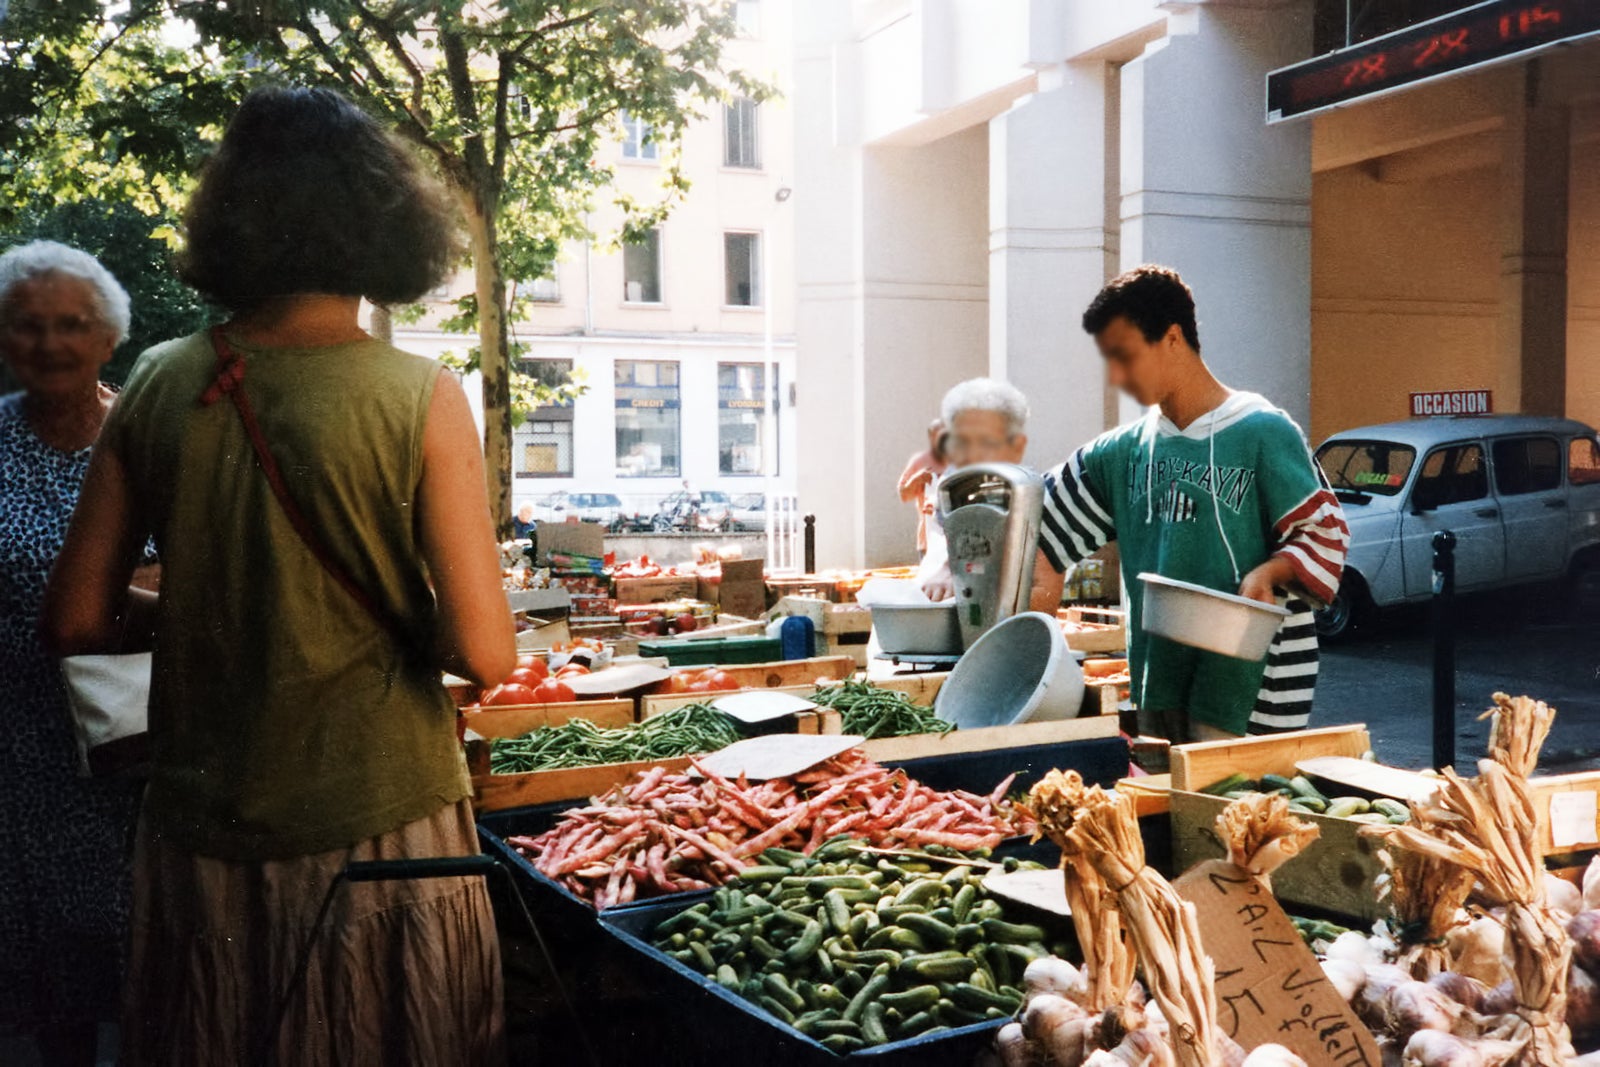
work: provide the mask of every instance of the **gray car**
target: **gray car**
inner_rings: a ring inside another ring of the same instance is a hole
[[[1343,583],[1336,601],[1318,616],[1319,632],[1328,637],[1342,636],[1370,610],[1426,600],[1432,593],[1432,538],[1438,530],[1452,530],[1457,537],[1456,560],[1457,586],[1463,592],[1567,579],[1581,602],[1592,602],[1600,591],[1600,442],[1591,426],[1563,418],[1508,415],[1422,419],[1363,427],[1333,435],[1316,451],[1317,459],[1344,508],[1352,535]]]

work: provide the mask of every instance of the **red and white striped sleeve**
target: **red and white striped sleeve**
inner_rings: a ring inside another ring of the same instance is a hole
[[[1326,484],[1320,484],[1316,490],[1276,520],[1274,529],[1278,542],[1272,556],[1284,559],[1290,564],[1302,589],[1319,606],[1331,603],[1338,590],[1349,544],[1349,530],[1341,506]]]

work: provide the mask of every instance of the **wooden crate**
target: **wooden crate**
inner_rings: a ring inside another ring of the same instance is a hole
[[[1165,773],[1120,779],[1115,786],[1118,790],[1131,796],[1134,800],[1136,815],[1141,817],[1170,814],[1171,775]]]
[[[693,574],[678,576],[662,576],[643,578],[613,578],[614,596],[620,603],[632,605],[644,605],[695,599],[698,593],[699,578]]]
[[[710,703],[721,697],[732,695],[736,692],[752,691],[748,688],[743,690],[705,693],[673,694],[664,694],[642,697],[641,702],[640,719],[646,719],[696,703]],[[767,691],[791,694],[808,698],[815,690],[814,684],[799,685],[771,687],[755,687]]]
[[[1066,642],[1072,650],[1088,653],[1106,653],[1127,650],[1127,624],[1126,613],[1120,609],[1073,606],[1058,610],[1057,618],[1064,622],[1093,627],[1093,629],[1065,633]]]
[[[1239,772],[1255,779],[1269,773],[1293,776],[1298,759],[1324,755],[1360,756],[1371,748],[1366,727],[1354,725],[1278,735],[1173,746],[1170,801],[1174,869],[1180,873],[1200,861],[1225,855],[1214,830],[1215,819],[1229,801],[1195,791]],[[1381,914],[1373,882],[1381,869],[1377,842],[1358,833],[1365,823],[1316,815],[1301,816],[1319,827],[1321,836],[1272,876],[1274,895],[1287,903],[1318,907],[1367,921]]]
[[[582,718],[607,728],[634,723],[634,700],[624,698],[516,706],[494,707],[466,713],[467,727],[482,737],[514,737],[548,725],[558,725],[574,718]]]
[[[564,801],[580,801],[603,793],[633,776],[656,766],[665,766],[670,773],[687,769],[691,762],[689,756],[675,759],[653,760],[501,775],[490,774],[482,763],[472,776],[475,809],[482,812]],[[839,733],[837,714],[823,710],[815,713],[802,713],[789,720],[797,734]],[[494,733],[485,736],[516,736],[524,730],[506,734]]]
[[[815,682],[820,679],[844,680],[852,677],[856,669],[854,661],[847,655],[760,664],[734,665],[716,668],[730,675],[741,684],[741,690],[758,689],[772,689],[809,695],[815,688]],[[673,694],[660,691],[641,697],[640,718],[645,718],[692,703],[709,702],[732,691],[686,694]],[[697,671],[714,668],[689,667],[684,671]]]
[[[1600,807],[1600,771],[1589,771],[1562,775],[1540,776],[1529,780],[1530,790],[1541,833],[1542,844],[1547,855],[1556,856],[1600,848],[1600,819],[1596,819],[1589,805]],[[1576,805],[1568,809],[1572,813],[1563,816],[1563,822],[1587,824],[1589,841],[1582,840],[1582,826],[1574,825],[1578,841],[1556,845],[1552,832],[1551,809],[1552,803],[1563,806]]]

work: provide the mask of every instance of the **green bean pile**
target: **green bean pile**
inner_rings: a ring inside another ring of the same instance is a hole
[[[956,728],[953,724],[938,718],[930,708],[916,704],[905,693],[880,688],[867,682],[848,681],[841,685],[822,687],[809,698],[818,705],[835,709],[841,713],[844,733],[869,739],[933,733],[945,734]]]
[[[655,759],[665,759],[715,751],[742,739],[735,720],[707,704],[691,704],[636,724],[606,730],[585,719],[573,719],[559,725],[542,727],[520,737],[495,739],[491,742],[490,763],[492,774],[509,774]]]

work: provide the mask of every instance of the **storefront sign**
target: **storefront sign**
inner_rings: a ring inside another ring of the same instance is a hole
[[[1541,2],[1490,0],[1273,72],[1267,76],[1267,122],[1283,121],[1474,68],[1515,59],[1600,31],[1600,0],[1545,0]]]
[[[1452,390],[1436,392],[1414,392],[1410,394],[1410,410],[1413,417],[1464,415],[1486,415],[1492,413],[1492,393],[1488,390]]]

